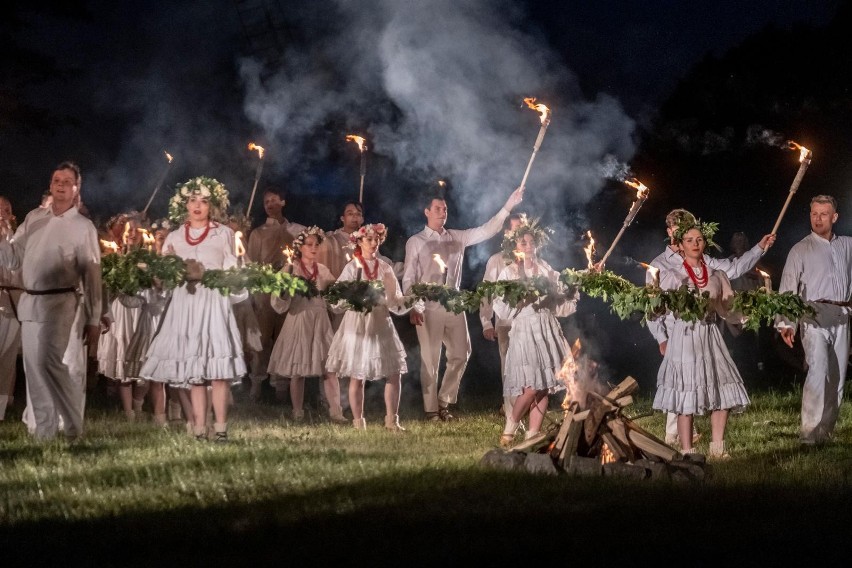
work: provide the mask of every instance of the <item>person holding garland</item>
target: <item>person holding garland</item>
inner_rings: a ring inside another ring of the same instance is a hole
[[[226,269],[237,266],[234,232],[223,222],[228,204],[228,191],[219,181],[206,177],[196,177],[179,186],[169,203],[169,218],[179,226],[165,238],[164,249],[167,254],[175,254],[186,262],[187,282],[174,290],[170,304],[150,345],[140,373],[144,378],[190,389],[195,435],[198,440],[207,440],[208,384],[213,406],[215,442],[227,442],[227,415],[231,383],[244,375],[247,369],[242,352],[242,342],[229,299],[216,290],[199,285],[204,269]]]
[[[539,434],[549,404],[549,394],[564,390],[567,385],[558,375],[564,364],[572,359],[571,349],[557,318],[569,316],[575,312],[579,294],[575,291],[566,290],[559,282],[559,273],[537,255],[549,239],[549,229],[543,227],[535,220],[522,216],[517,228],[506,232],[503,241],[504,258],[510,263],[499,272],[498,280],[524,280],[531,277],[545,277],[553,286],[554,291],[533,301],[526,300],[514,307],[508,305],[503,298],[496,298],[493,303],[494,314],[498,317],[511,323],[506,357],[503,384],[503,395],[516,397],[510,413],[506,415],[504,430],[500,438],[500,446],[511,446],[522,419],[529,413],[529,425],[525,435],[527,439]]]
[[[728,351],[717,322],[720,318],[735,322],[741,321],[740,315],[729,313],[729,307],[734,295],[726,271],[711,268],[705,260],[704,252],[707,245],[714,246],[715,223],[704,223],[692,217],[683,217],[672,235],[684,259],[679,267],[663,270],[660,274],[660,287],[664,290],[677,289],[684,285],[699,293],[709,294],[708,315],[701,321],[689,321],[673,316],[662,364],[659,370],[653,408],[676,414],[679,439],[683,453],[694,453],[693,436],[693,415],[710,413],[711,433],[709,456],[723,460],[730,457],[726,449],[725,433],[729,412],[741,412],[750,402],[742,379]]]
[[[304,401],[305,377],[322,377],[324,393],[329,405],[329,414],[332,422],[340,424],[348,423],[342,412],[340,398],[340,387],[336,374],[326,372],[325,366],[333,334],[326,301],[319,294],[311,296],[271,295],[271,306],[277,313],[288,313],[272,351],[268,368],[271,378],[283,377],[288,379],[293,419],[298,422],[304,421]],[[318,251],[325,237],[323,230],[316,226],[311,226],[302,231],[293,242],[295,261],[283,269],[305,280],[318,292],[323,291],[336,280],[327,267],[317,262]]]
[[[364,392],[365,382],[385,378],[384,400],[386,413],[385,428],[399,432],[406,430],[400,424],[398,415],[401,390],[401,375],[407,372],[406,352],[390,317],[390,311],[400,316],[413,309],[405,306],[405,300],[392,267],[377,256],[377,250],[388,234],[383,224],[367,224],[352,233],[351,240],[357,247],[354,252],[354,258],[346,264],[337,282],[368,280],[381,282],[384,288],[380,302],[369,312],[350,310],[346,311],[340,326],[333,336],[325,369],[336,376],[349,376],[349,402],[353,417],[353,424],[356,429],[367,429],[364,414]],[[414,309],[422,311],[423,307],[418,303]],[[339,304],[335,309],[346,309]]]

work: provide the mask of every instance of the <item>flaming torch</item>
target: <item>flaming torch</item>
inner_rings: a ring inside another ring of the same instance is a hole
[[[643,262],[640,262],[639,265],[644,268],[651,277],[651,282],[653,286],[658,288],[660,285],[660,280],[659,276],[660,270],[655,267]]]
[[[433,258],[434,262],[438,264],[441,274],[443,274],[443,284],[447,286],[447,281],[448,275],[447,266],[442,258],[439,253],[434,253]]]
[[[762,276],[764,282],[764,286],[767,292],[772,291],[771,279],[769,273],[762,270],[758,269],[758,273]]]
[[[123,251],[125,253],[129,252],[130,246],[131,228],[131,224],[128,220],[125,224],[124,230],[122,235],[122,239]]]
[[[550,116],[551,112],[549,108],[542,103],[535,104],[536,98],[524,98],[524,103],[531,109],[540,113],[540,119],[541,125],[539,133],[534,146],[532,154],[521,182],[520,187],[524,187],[534,160],[539,149],[551,120]]]
[[[799,161],[800,165],[799,169],[792,183],[786,200],[771,232],[773,235],[777,234],[777,231],[795,192],[796,192],[809,165],[812,159],[812,152],[808,149],[793,141],[788,141],[788,148],[792,150],[798,150],[800,153]]]
[[[167,151],[163,151],[167,159],[167,165],[156,185],[146,205],[141,214],[142,218],[146,218],[148,210],[155,196],[164,182],[170,170],[172,164],[173,158]]]
[[[524,265],[525,261],[525,255],[523,252],[515,250],[517,251],[512,251],[515,257],[517,265],[518,263],[519,272],[521,279],[526,279],[526,273]]]
[[[119,248],[118,244],[113,241],[105,240],[100,238],[100,243],[102,247],[103,247],[105,251],[109,251],[109,253],[117,253]]]
[[[142,234],[143,243],[145,247],[148,251],[152,251],[155,242],[155,238],[149,231],[141,227],[137,229]]]
[[[593,260],[595,251],[595,241],[592,235],[590,230],[587,231],[587,236],[589,240],[589,244],[583,249],[587,259],[588,270],[592,270],[595,264]]]
[[[637,189],[636,197],[625,219],[622,227],[616,237],[603,257],[598,264],[603,267],[607,259],[622,236],[627,228],[632,222],[642,205],[648,197],[649,189],[643,184],[634,178],[625,182],[626,184]]]
[[[289,247],[290,246],[286,246],[282,249],[282,253],[285,259],[288,274],[293,274],[293,262],[294,250]]]
[[[346,136],[345,140],[348,141],[355,142],[358,146],[361,158],[360,161],[360,179],[359,202],[363,202],[363,197],[364,183],[366,172],[366,154],[365,152],[367,148],[364,137],[351,134]]]
[[[243,258],[246,252],[242,239],[243,235],[242,231],[235,231],[234,236],[235,254],[237,258],[237,266],[242,268],[243,264]]]
[[[264,148],[252,142],[248,143],[248,149],[254,151],[258,151],[258,160],[253,187],[248,205],[246,211],[246,217],[249,218],[251,209],[263,167],[263,158],[265,150]]]

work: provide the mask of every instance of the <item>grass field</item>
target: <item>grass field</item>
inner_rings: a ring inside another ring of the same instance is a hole
[[[414,409],[403,409],[402,418],[407,434],[384,432],[376,404],[366,433],[320,421],[298,425],[285,421],[282,406],[249,403],[238,397],[231,422],[230,444],[197,443],[178,425],[165,432],[148,423],[124,423],[113,401],[93,401],[87,416],[87,436],[78,444],[32,442],[17,419],[0,423],[0,527],[4,565],[36,560],[39,565],[141,566],[260,565],[486,565],[590,562],[592,566],[622,562],[676,561],[700,566],[726,562],[782,566],[805,560],[816,566],[844,565],[845,537],[852,528],[852,433],[849,406],[844,405],[836,439],[826,447],[804,452],[797,444],[799,397],[796,390],[752,393],[753,406],[731,421],[728,437],[734,459],[713,465],[713,478],[698,486],[659,482],[538,476],[484,469],[477,463],[486,451],[495,447],[503,423],[490,399],[464,400],[458,422],[434,424],[406,418],[421,415]],[[664,418],[660,414],[638,419],[638,424],[661,436]],[[706,450],[710,424],[699,418],[700,449]],[[648,400],[639,400],[629,412],[637,416],[648,410]]]

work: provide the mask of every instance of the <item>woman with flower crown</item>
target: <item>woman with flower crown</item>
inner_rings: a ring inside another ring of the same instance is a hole
[[[529,413],[529,426],[525,435],[527,439],[538,435],[549,405],[549,394],[565,389],[566,385],[558,374],[564,363],[572,358],[571,350],[557,318],[569,316],[576,311],[578,295],[576,291],[565,291],[559,282],[559,274],[549,264],[538,257],[538,251],[549,239],[549,230],[543,227],[535,220],[522,215],[518,227],[505,233],[503,243],[504,256],[509,263],[500,273],[498,280],[523,280],[536,277],[546,277],[554,291],[533,301],[524,301],[513,308],[501,298],[495,298],[493,306],[496,316],[511,322],[504,374],[504,396],[516,396],[511,413],[507,416],[500,444],[505,447],[511,446],[522,419]]]
[[[163,244],[166,254],[175,254],[185,260],[187,282],[174,290],[171,301],[150,344],[145,362],[140,373],[145,378],[190,389],[195,435],[198,440],[207,440],[208,384],[211,388],[215,438],[217,442],[227,442],[227,413],[231,384],[247,372],[241,349],[242,342],[229,299],[217,291],[198,284],[205,269],[225,269],[237,266],[234,232],[221,221],[226,213],[229,198],[225,187],[213,178],[197,177],[180,186],[169,204],[169,218],[178,224],[178,228],[167,236]]]
[[[126,357],[131,340],[139,321],[143,301],[140,297],[127,295],[122,293],[111,293],[108,302],[109,309],[105,315],[111,322],[109,330],[100,335],[97,351],[99,373],[117,384],[120,401],[127,420],[132,422],[141,414],[143,404],[149,388],[148,383],[136,375],[127,373]],[[137,213],[130,212],[117,215],[108,224],[108,233],[114,236],[120,234],[113,242],[119,250],[108,250],[106,254],[126,254],[142,244],[141,222]]]
[[[272,350],[268,369],[270,375],[289,378],[289,388],[294,421],[304,421],[304,393],[305,377],[323,377],[323,387],[329,406],[329,413],[332,421],[340,424],[348,422],[341,410],[339,382],[335,374],[326,372],[325,365],[333,335],[327,304],[323,298],[318,295],[271,296],[271,306],[278,313],[288,312]],[[316,225],[302,231],[293,242],[295,262],[285,266],[284,270],[307,281],[313,292],[323,292],[335,279],[327,267],[317,262],[318,251],[325,237],[323,231]]]
[[[329,351],[326,370],[336,376],[346,376],[350,377],[349,390],[349,402],[353,417],[353,424],[356,429],[366,429],[366,422],[363,415],[365,382],[385,378],[384,400],[386,413],[385,428],[398,432],[406,430],[400,425],[398,413],[401,389],[401,375],[407,372],[406,353],[390,317],[390,312],[400,315],[408,312],[411,308],[405,306],[405,300],[391,266],[377,257],[378,246],[386,239],[387,233],[384,224],[367,224],[351,234],[351,242],[356,245],[353,259],[345,265],[337,282],[344,282],[364,280],[382,282],[383,294],[378,304],[369,312],[348,310],[333,338]]]
[[[674,318],[662,364],[659,370],[653,408],[676,414],[680,442],[684,453],[695,453],[692,437],[694,415],[710,413],[711,433],[709,456],[722,459],[729,458],[725,445],[725,431],[729,413],[743,410],[750,402],[741,377],[726,347],[717,321],[720,317],[733,323],[741,323],[741,316],[728,312],[733,293],[726,272],[709,268],[704,261],[704,251],[707,244],[714,245],[712,239],[716,230],[716,223],[703,223],[693,218],[682,220],[673,234],[684,260],[680,267],[660,271],[660,285],[661,289],[675,289],[685,286],[700,293],[708,293],[710,302],[707,317],[702,321],[689,322],[679,318]]]

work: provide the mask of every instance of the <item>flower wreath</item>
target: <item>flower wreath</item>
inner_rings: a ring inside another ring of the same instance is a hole
[[[687,217],[681,220],[674,231],[674,240],[680,244],[683,240],[685,233],[694,228],[698,230],[702,234],[707,246],[721,250],[721,248],[713,239],[718,230],[718,223],[714,222],[704,222],[699,219]]]
[[[350,235],[350,243],[356,245],[358,240],[371,235],[376,236],[380,245],[384,242],[387,236],[387,230],[385,225],[380,223],[375,224],[370,224],[364,225]]]
[[[325,232],[317,226],[310,226],[299,233],[293,241],[293,248],[297,257],[301,257],[301,252],[300,250],[305,241],[308,236],[315,236],[318,244],[321,244],[325,238]]]
[[[518,240],[527,234],[532,235],[536,248],[544,247],[550,241],[550,235],[555,232],[550,228],[542,226],[539,222],[539,218],[529,218],[524,214],[520,214],[520,225],[513,230],[505,231],[501,246],[503,259],[508,263],[515,261],[516,257],[514,253]]]
[[[212,178],[200,176],[177,186],[175,195],[170,199],[168,209],[168,219],[180,225],[187,217],[187,204],[191,195],[200,195],[208,200],[212,208],[217,209],[219,214],[224,214],[229,204],[228,197],[228,192],[224,185]],[[211,218],[216,214],[211,211]]]
[[[151,225],[151,231],[157,231],[161,229],[168,231],[172,230],[172,224],[168,218],[163,218],[154,221]]]

